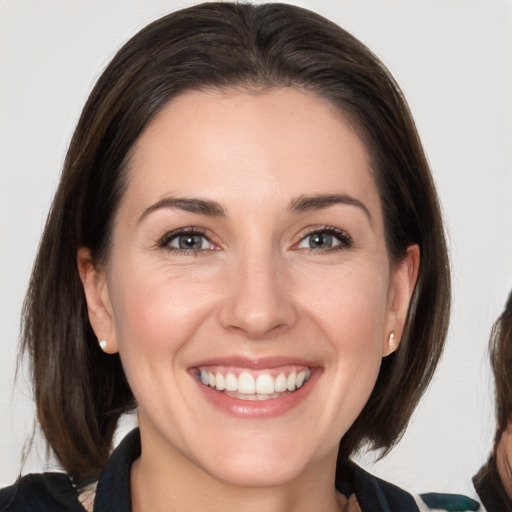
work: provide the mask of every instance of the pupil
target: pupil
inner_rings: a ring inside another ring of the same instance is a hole
[[[330,248],[332,245],[332,235],[324,233],[318,233],[311,236],[310,241],[310,248]]]
[[[179,237],[179,245],[181,249],[201,249],[202,245],[202,240],[201,236],[197,235],[184,235]]]

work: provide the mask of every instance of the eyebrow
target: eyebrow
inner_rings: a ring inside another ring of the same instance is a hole
[[[370,211],[363,202],[347,194],[322,194],[307,196],[303,195],[291,201],[290,210],[293,212],[304,212],[312,210],[317,210],[324,209],[337,204],[343,204],[356,207],[362,210],[370,222],[370,224],[373,224],[373,220]]]
[[[137,222],[138,223],[155,211],[162,209],[178,209],[189,212],[212,217],[225,217],[225,212],[221,205],[215,201],[196,198],[187,198],[165,197],[155,203],[144,210]],[[344,204],[360,208],[364,213],[372,224],[373,220],[368,208],[361,201],[346,194],[322,194],[307,196],[303,195],[291,201],[290,211],[295,212],[303,212],[324,209],[337,204]]]
[[[166,197],[145,209],[137,221],[139,223],[150,214],[161,209],[178,209],[189,212],[212,217],[224,217],[225,213],[220,204],[215,201],[195,198],[186,198]]]

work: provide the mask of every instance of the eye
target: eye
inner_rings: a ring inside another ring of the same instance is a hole
[[[204,236],[195,234],[184,234],[178,235],[171,239],[168,243],[169,246],[181,249],[188,250],[200,250],[205,249],[207,245],[207,241]]]
[[[308,234],[301,239],[296,248],[317,251],[325,251],[349,248],[353,245],[351,237],[345,232],[336,228],[332,228],[330,227],[316,230]]]
[[[166,234],[162,239],[159,245],[164,248],[177,252],[196,253],[202,251],[214,249],[214,245],[212,243],[205,235],[205,234],[197,230],[181,230],[177,232],[176,231]]]

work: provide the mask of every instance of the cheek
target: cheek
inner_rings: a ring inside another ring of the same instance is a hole
[[[368,266],[365,272],[358,264],[336,272],[331,272],[328,280],[322,281],[327,290],[322,290],[317,280],[317,286],[309,287],[309,292],[302,302],[304,311],[321,330],[331,352],[330,365],[326,368],[333,389],[339,390],[337,395],[334,391],[327,399],[332,401],[340,400],[353,410],[353,414],[357,415],[371,393],[379,372],[382,356],[382,342],[386,336],[385,332],[387,315],[388,278],[384,266],[381,272],[370,271]]]
[[[151,271],[138,274],[119,269],[118,278],[113,286],[115,327],[119,354],[129,383],[141,411],[159,411],[171,418],[181,414],[186,407],[176,390],[183,388],[183,367],[187,357],[187,351],[193,350],[197,332],[210,316],[216,300],[209,280],[197,280],[185,274]]]
[[[316,276],[315,280],[304,280],[298,287],[304,291],[298,293],[303,308],[328,334],[333,346],[340,350],[354,352],[370,349],[376,345],[380,346],[388,311],[388,283],[389,277],[385,266],[369,265],[357,263],[336,270],[332,269]]]
[[[117,279],[113,278],[113,304],[116,333],[120,355],[137,353],[143,358],[145,354],[149,356],[155,352],[176,353],[185,342],[190,339],[209,314],[215,302],[215,294],[210,279],[195,279],[186,273],[165,272],[125,273],[120,269]]]

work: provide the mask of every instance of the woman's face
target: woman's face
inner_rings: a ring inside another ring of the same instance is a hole
[[[96,271],[79,255],[93,328],[100,339],[108,338],[107,352],[119,351],[125,371],[138,404],[144,457],[162,464],[179,461],[179,467],[202,471],[221,480],[242,485],[275,485],[321,467],[333,469],[339,440],[357,417],[374,387],[382,357],[390,352],[388,341],[391,330],[399,340],[417,266],[417,249],[411,248],[401,264],[391,265],[386,251],[381,206],[366,149],[353,129],[327,103],[314,96],[289,88],[258,94],[239,92],[213,93],[189,92],[171,102],[147,128],[138,141],[129,167],[128,186],[115,219],[111,253],[107,265]]]

